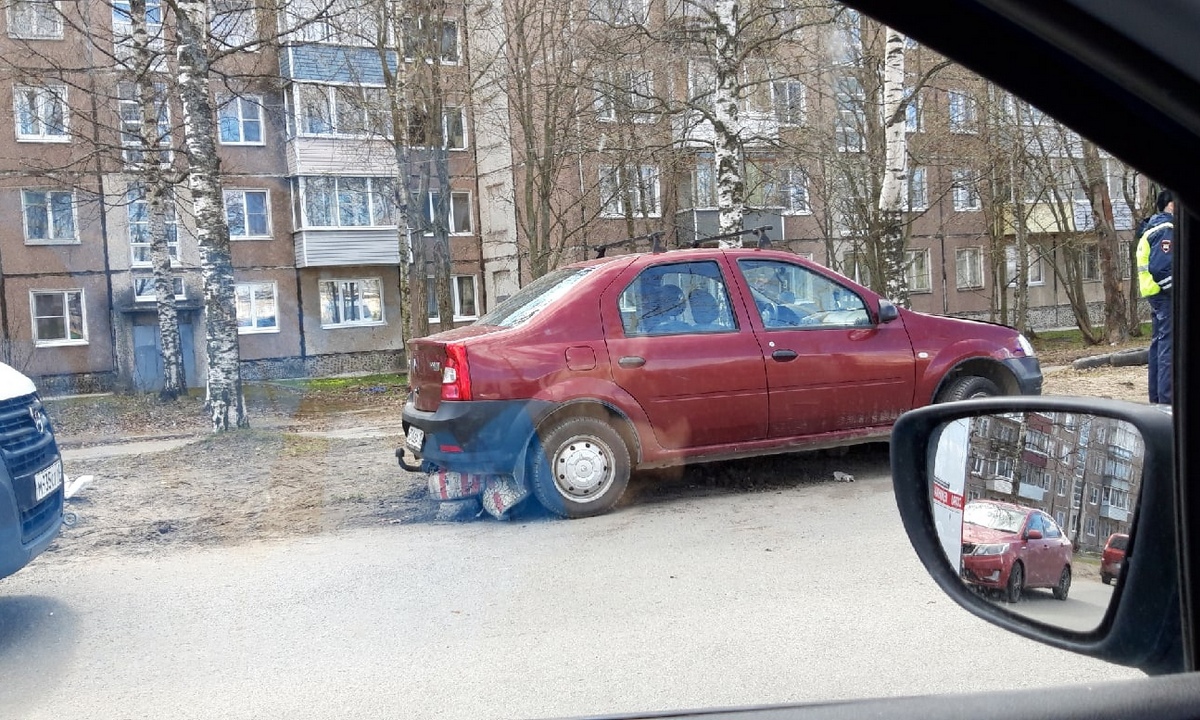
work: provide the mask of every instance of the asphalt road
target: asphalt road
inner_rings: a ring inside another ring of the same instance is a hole
[[[259,545],[79,559],[50,556],[0,583],[0,717],[33,720],[67,718],[491,718],[559,716],[1030,687],[1142,676],[1139,672],[1060,652],[1005,633],[973,617],[943,596],[916,561],[900,525],[883,462],[873,473],[858,472],[858,481],[704,497],[683,493],[586,521],[471,522],[394,526]]]

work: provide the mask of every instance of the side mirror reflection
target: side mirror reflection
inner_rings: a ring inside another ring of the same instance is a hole
[[[1054,626],[1082,632],[1096,628],[1107,611],[1125,564],[1125,553],[1141,482],[1145,443],[1136,428],[1125,421],[1092,415],[1060,412],[1023,412],[985,415],[946,422],[933,436],[930,500],[942,549],[967,586],[1015,612]]]

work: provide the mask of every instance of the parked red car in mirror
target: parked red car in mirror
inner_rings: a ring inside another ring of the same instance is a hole
[[[407,445],[396,452],[404,468],[427,472],[432,496],[443,501],[481,495],[485,509],[498,517],[531,492],[548,510],[567,517],[595,515],[610,509],[623,494],[631,470],[886,440],[897,417],[907,410],[939,401],[998,394],[1040,394],[1042,374],[1029,342],[1012,328],[988,323],[926,315],[904,309],[827,268],[787,252],[754,248],[696,248],[600,258],[555,270],[533,282],[472,325],[413,340],[409,347],[411,396],[402,414]]]
[[[1073,545],[1052,518],[1039,510],[1009,503],[989,500],[977,500],[966,503],[963,514],[962,555],[962,576],[965,581],[982,589],[1000,591],[1009,603],[1019,602],[1024,590],[1031,588],[1051,588],[1056,599],[1067,600],[1072,578]]]
[[[1121,533],[1113,533],[1107,540],[1102,553],[1100,573],[1101,579],[1104,584],[1111,584],[1113,580],[1119,577],[1125,561],[1126,551],[1129,535]]]

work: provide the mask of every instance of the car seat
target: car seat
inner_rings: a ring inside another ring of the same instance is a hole
[[[719,307],[716,299],[709,291],[697,287],[688,293],[688,303],[691,313],[692,323],[695,328],[701,330],[710,330],[726,328],[724,324],[718,323]]]
[[[683,292],[678,286],[671,284],[663,284],[649,293],[648,301],[639,326],[643,332],[654,333],[663,333],[684,332],[692,328],[680,319],[685,309],[685,298]]]

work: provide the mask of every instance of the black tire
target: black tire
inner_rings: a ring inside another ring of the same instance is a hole
[[[616,504],[627,487],[631,468],[629,451],[620,435],[608,423],[589,417],[572,417],[560,422],[541,434],[541,448],[534,447],[531,465],[530,484],[535,497],[547,510],[562,517],[579,518],[604,514]]]
[[[966,375],[957,378],[950,382],[941,392],[938,397],[938,402],[950,402],[973,398],[997,396],[1001,394],[1000,388],[991,380],[980,376]]]
[[[1101,573],[1101,580],[1103,584],[1108,585],[1112,584],[1113,576],[1105,573]]]
[[[1058,583],[1053,589],[1053,596],[1058,600],[1063,601],[1067,600],[1072,578],[1071,566],[1067,565],[1063,569]]]
[[[1009,603],[1016,603],[1020,600],[1024,583],[1024,575],[1023,566],[1020,562],[1016,562],[1010,572],[1010,575],[1004,591],[1004,599]]]

